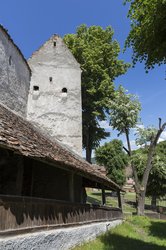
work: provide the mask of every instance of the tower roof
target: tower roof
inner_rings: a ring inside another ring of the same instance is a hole
[[[70,67],[71,68],[80,68],[80,65],[76,60],[72,53],[66,45],[63,40],[59,35],[55,34],[54,34],[43,44],[35,51],[33,53],[29,59],[28,60],[29,63],[33,62],[34,60],[41,59],[43,60],[49,58],[48,63],[50,66],[50,58],[52,58],[54,62],[54,64],[57,64],[57,66],[65,62],[65,65]],[[65,61],[64,59],[65,57]]]

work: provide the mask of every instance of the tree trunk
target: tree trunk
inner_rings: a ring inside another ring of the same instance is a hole
[[[91,162],[91,158],[92,150],[90,144],[90,139],[89,128],[86,135],[86,159],[90,164]]]
[[[130,157],[132,153],[131,148],[129,136],[129,132],[126,128],[126,133],[125,131],[127,142],[128,150],[128,154]]]
[[[136,194],[136,201],[137,215],[139,215],[143,216],[144,214],[145,200],[145,191],[140,191],[140,193],[138,194]]]
[[[91,149],[90,148],[86,148],[86,162],[87,160],[90,164],[91,162]]]
[[[156,196],[152,196],[151,201],[151,205],[152,209],[155,209],[156,211],[157,204],[157,200]]]

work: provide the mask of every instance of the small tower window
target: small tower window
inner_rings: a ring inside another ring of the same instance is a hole
[[[53,80],[53,78],[51,77],[49,77],[49,81],[52,82]]]
[[[67,93],[67,88],[63,88],[62,91],[62,93]]]
[[[13,64],[12,63],[12,59],[10,55],[9,60],[9,65]]]
[[[56,47],[56,41],[53,42],[54,47]]]
[[[34,92],[35,91],[39,91],[39,86],[35,85],[33,87]]]

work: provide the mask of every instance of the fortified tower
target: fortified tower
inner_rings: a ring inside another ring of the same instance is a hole
[[[72,54],[58,35],[54,35],[41,47],[31,57],[28,62],[32,72],[29,95],[28,99],[27,118],[32,122],[42,129],[43,132],[52,139],[57,139],[80,155],[82,154],[82,117],[81,94],[81,70],[79,65]]]

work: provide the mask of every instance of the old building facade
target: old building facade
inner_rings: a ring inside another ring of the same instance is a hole
[[[25,59],[19,49],[14,43],[9,35],[5,29],[0,24],[0,102],[2,103],[22,116],[26,117],[27,111],[27,106],[28,96],[30,84],[30,69]]]
[[[28,62],[32,72],[28,102],[28,107],[27,118],[38,126],[44,132],[53,139],[57,139],[68,146],[71,149],[81,155],[82,153],[82,121],[81,98],[81,73],[80,66],[77,62],[60,37],[56,35],[54,35],[37,51],[32,55]]]
[[[82,126],[81,91],[81,70],[79,65],[60,37],[56,35],[52,36],[39,50],[35,52],[27,62],[18,47],[16,46],[7,32],[1,25],[0,28],[0,98],[0,102],[27,119],[35,125],[52,140],[58,140],[76,153],[82,156]]]
[[[28,249],[68,249],[107,230],[111,226],[122,222],[122,214],[120,194],[121,188],[115,183],[78,155],[82,152],[81,85],[81,72],[80,67],[59,36],[52,36],[39,50],[34,53],[27,63],[18,47],[14,43],[4,28],[0,25],[0,249],[7,250]],[[94,188],[101,189],[101,205],[87,204],[86,188]],[[119,207],[106,207],[105,189],[117,191]],[[63,146],[58,140],[69,146]],[[69,233],[64,230],[67,225]],[[77,225],[76,232],[72,227]],[[11,234],[18,236],[13,238]],[[62,228],[59,234],[58,229]],[[54,227],[54,233],[51,232]]]

